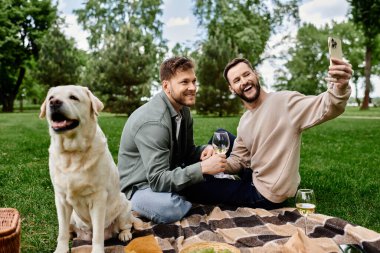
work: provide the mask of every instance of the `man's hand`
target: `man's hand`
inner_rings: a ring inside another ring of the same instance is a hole
[[[200,158],[201,161],[203,161],[207,159],[213,155],[214,155],[214,150],[212,146],[213,145],[207,145],[203,151],[202,152]]]
[[[350,79],[353,73],[352,67],[351,64],[347,63],[342,60],[331,58],[333,65],[330,66],[328,71],[329,77],[326,78],[326,80],[332,83],[337,88],[341,90],[345,90],[347,87]]]
[[[205,174],[214,175],[221,172],[224,172],[227,166],[227,163],[226,156],[221,154],[214,154],[209,158],[201,162],[201,166],[202,174]]]

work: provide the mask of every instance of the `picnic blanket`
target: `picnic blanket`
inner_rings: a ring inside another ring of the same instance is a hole
[[[137,252],[155,252],[174,253],[195,242],[209,241],[222,242],[238,247],[242,253],[255,252],[340,252],[338,245],[347,244],[357,245],[367,253],[380,252],[380,234],[376,232],[348,222],[338,218],[320,214],[311,214],[307,220],[307,226],[308,236],[304,236],[305,220],[295,208],[283,208],[269,211],[262,209],[247,208],[239,207],[197,205],[191,209],[187,216],[180,221],[169,224],[155,224],[149,221],[144,221],[142,227],[134,229],[132,240],[125,243],[112,239],[106,241],[106,252]],[[72,253],[90,252],[91,242],[75,238],[72,245]],[[312,247],[312,251],[307,247]]]

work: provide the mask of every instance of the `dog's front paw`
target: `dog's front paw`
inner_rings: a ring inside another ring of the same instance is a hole
[[[124,230],[120,232],[118,237],[120,240],[125,242],[126,241],[130,240],[132,237],[132,235],[129,229],[128,230]]]

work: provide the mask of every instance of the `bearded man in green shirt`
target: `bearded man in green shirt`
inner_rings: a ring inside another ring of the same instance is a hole
[[[204,174],[213,175],[223,171],[226,166],[226,155],[215,155],[211,145],[195,147],[193,137],[193,121],[189,107],[195,105],[197,87],[193,61],[183,57],[175,57],[165,60],[160,66],[160,77],[162,85],[162,91],[145,104],[132,113],[125,124],[121,138],[118,159],[118,166],[120,177],[121,189],[132,202],[132,209],[136,211],[141,215],[157,223],[170,223],[181,219],[191,208],[191,203],[178,193],[187,187],[204,181]]]

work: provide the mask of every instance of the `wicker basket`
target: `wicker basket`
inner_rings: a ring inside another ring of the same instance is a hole
[[[228,250],[232,252],[230,253],[240,253],[240,251],[239,249],[235,247],[225,243],[215,242],[197,242],[199,243],[194,243],[184,248],[179,252],[182,253],[190,253],[196,250],[208,249],[211,248],[215,250],[215,252],[218,252],[218,250]]]
[[[21,226],[20,218],[19,213],[16,209],[10,208],[0,208],[0,253],[16,253],[20,252]]]

